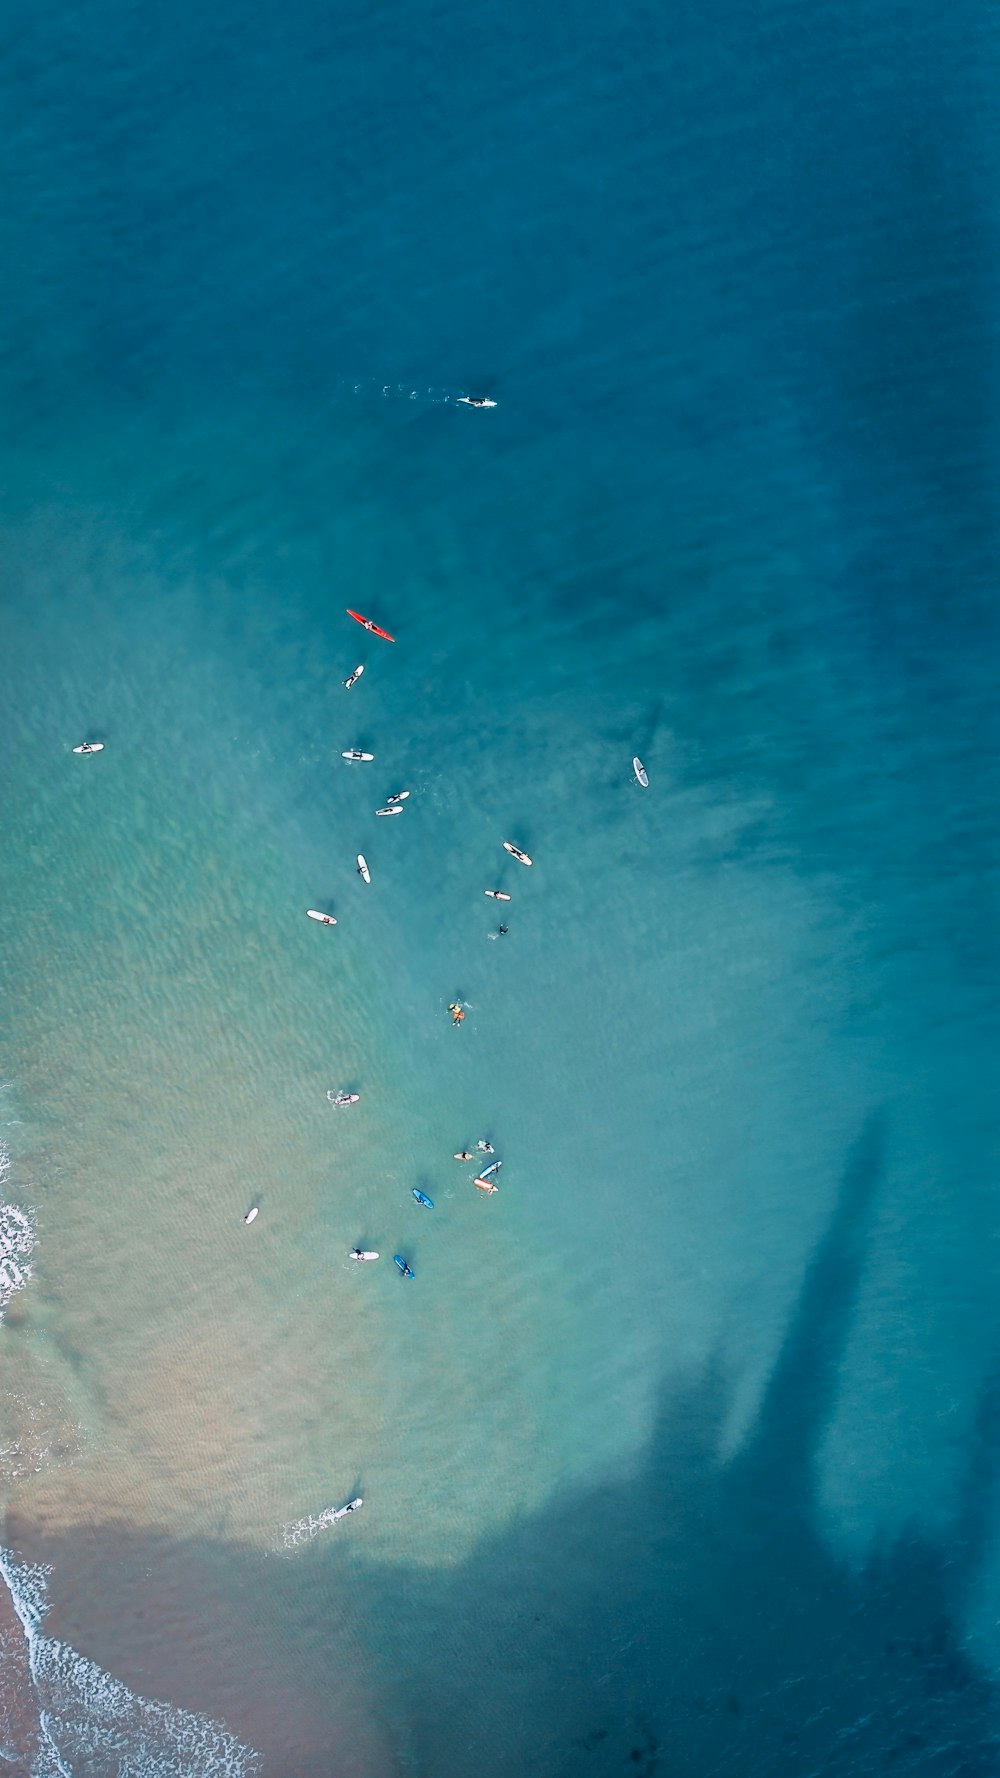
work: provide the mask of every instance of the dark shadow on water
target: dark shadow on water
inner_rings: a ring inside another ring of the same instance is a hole
[[[471,1558],[449,1570],[370,1563],[359,1543],[338,1533],[292,1560],[265,1559],[224,1543],[137,1542],[126,1528],[40,1540],[27,1525],[11,1527],[21,1548],[55,1564],[55,1596],[101,1597],[84,1650],[138,1691],[216,1714],[264,1751],[272,1778],[328,1778],[331,1771],[373,1778],[403,1770],[433,1778],[638,1774],[646,1778],[776,1778],[793,1775],[921,1774],[921,1778],[994,1778],[1000,1767],[1000,1693],[964,1651],[961,1624],[965,1597],[981,1565],[1000,1450],[1000,1387],[986,1390],[968,1455],[966,1485],[951,1537],[939,1544],[913,1529],[876,1551],[858,1572],[836,1557],[823,1531],[816,1489],[817,1455],[833,1411],[865,1253],[867,1221],[881,1171],[882,1129],[873,1117],[850,1156],[830,1222],[810,1264],[755,1425],[734,1459],[718,1456],[731,1393],[722,1364],[666,1389],[646,1458],[630,1480],[567,1491],[477,1546]],[[157,1638],[154,1675],[136,1628],[136,1575],[145,1572],[183,1601],[198,1632]],[[345,1729],[360,1692],[387,1751],[374,1765]]]

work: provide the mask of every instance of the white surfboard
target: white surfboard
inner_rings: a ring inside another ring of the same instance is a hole
[[[243,1218],[244,1224],[248,1225],[253,1223],[259,1214],[259,1207],[256,1206],[249,1209]]]
[[[512,899],[509,893],[488,889],[484,891],[484,895],[497,901],[508,902]]]
[[[337,924],[336,918],[317,910],[309,909],[306,916],[313,920],[326,925],[333,926]]]
[[[366,884],[370,884],[371,879],[369,868],[363,854],[357,854],[357,867],[358,873]]]
[[[403,811],[399,805],[382,808],[375,811],[376,815],[382,817],[389,817],[401,815]]]
[[[533,861],[529,856],[510,842],[506,840],[502,842],[505,850],[513,857],[526,866],[531,866]]]
[[[95,754],[104,750],[104,743],[90,743],[86,742],[73,748],[72,752],[79,755],[84,754]]]
[[[355,1249],[350,1251],[349,1256],[352,1259],[359,1262],[367,1262],[379,1260],[380,1254],[376,1251],[367,1251]]]
[[[633,771],[638,782],[643,788],[648,787],[648,775],[640,759],[636,755],[632,761]]]
[[[361,762],[370,762],[374,759],[374,755],[369,752],[354,749],[342,751],[342,758],[348,761]]]
[[[355,667],[350,675],[344,682],[345,689],[351,689],[353,686],[363,674],[365,670],[363,663]]]
[[[341,1090],[335,1093],[332,1089],[327,1091],[326,1096],[330,1102],[336,1106],[342,1107],[352,1105],[360,1101],[360,1093],[345,1093]]]
[[[412,793],[408,790],[391,795],[386,798],[387,805],[399,804],[409,798]]]
[[[495,400],[488,398],[457,397],[459,403],[468,405],[475,408],[495,408],[497,404]]]

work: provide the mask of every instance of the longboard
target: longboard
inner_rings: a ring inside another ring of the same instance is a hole
[[[382,808],[375,811],[376,815],[382,817],[391,817],[401,815],[403,811],[398,804],[391,807]]]
[[[332,926],[337,924],[336,918],[317,910],[307,910],[307,917],[313,920],[323,924]]]
[[[326,1095],[329,1101],[333,1104],[340,1107],[347,1106],[357,1103],[360,1099],[360,1094],[355,1093],[349,1094],[339,1092],[335,1094],[332,1090],[328,1090]]]
[[[342,751],[342,758],[348,761],[363,762],[369,762],[373,761],[374,757],[372,753],[356,749]]]
[[[380,1254],[376,1251],[370,1251],[355,1249],[350,1251],[349,1256],[351,1259],[362,1262],[373,1261],[378,1260]]]
[[[252,1224],[259,1214],[259,1207],[253,1207],[245,1213],[243,1220],[246,1225]]]
[[[355,667],[350,675],[344,682],[345,689],[351,689],[365,671],[364,665],[360,664]]]
[[[510,842],[506,840],[502,842],[505,850],[518,861],[526,866],[531,866],[533,861],[529,856]]]
[[[72,748],[73,754],[95,754],[104,750],[104,743],[85,743]]]
[[[414,1274],[403,1257],[398,1254],[394,1256],[394,1262],[397,1267],[405,1278],[414,1278]]]
[[[466,396],[457,398],[457,402],[476,408],[494,408],[498,405],[495,400],[488,398],[474,398]]]
[[[484,891],[484,895],[497,901],[509,902],[511,898],[510,894],[500,891],[488,889]]]
[[[432,1200],[418,1188],[412,1188],[412,1195],[418,1204],[431,1209],[435,1208]]]
[[[396,793],[387,797],[385,802],[389,805],[398,804],[408,799],[411,793],[408,789],[400,793]]]
[[[493,1180],[484,1176],[478,1176],[473,1182],[476,1187],[487,1194],[492,1194],[497,1192],[499,1188]]]
[[[637,757],[633,757],[632,764],[636,779],[642,788],[648,787],[648,775],[640,759]]]
[[[357,867],[358,873],[366,884],[370,884],[371,879],[369,869],[364,855],[360,854],[357,857]]]
[[[373,623],[362,615],[353,610],[346,608],[349,615],[369,632],[394,643],[395,638],[386,631]]]

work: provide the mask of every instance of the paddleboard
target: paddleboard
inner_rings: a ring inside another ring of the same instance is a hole
[[[389,817],[401,815],[403,811],[402,808],[398,806],[382,808],[375,811],[376,815],[380,817]]]
[[[342,751],[342,758],[348,761],[365,762],[370,762],[374,759],[374,755],[369,752],[354,749]]]
[[[355,1093],[351,1094],[340,1092],[335,1094],[332,1090],[328,1090],[326,1095],[329,1101],[336,1106],[342,1107],[351,1105],[360,1101],[360,1094]]]
[[[252,1224],[259,1214],[259,1207],[251,1207],[244,1216],[243,1220],[246,1225]]]
[[[411,792],[408,790],[388,796],[386,800],[387,805],[391,805],[401,803],[410,797]]]
[[[89,754],[98,753],[104,750],[104,743],[98,743],[91,744],[85,742],[73,748],[72,751],[75,754]]]
[[[393,636],[357,612],[347,608],[347,614],[360,623],[366,630],[392,642],[396,641]]]
[[[533,861],[530,857],[510,842],[505,840],[502,845],[506,851],[525,866],[531,866]]]
[[[349,1256],[352,1260],[363,1262],[376,1261],[380,1257],[378,1251],[369,1251],[357,1249],[350,1250]]]
[[[413,1278],[415,1275],[409,1267],[405,1259],[398,1254],[394,1256],[394,1262],[397,1267],[405,1278]]]
[[[488,889],[484,891],[484,895],[498,901],[508,902],[512,899],[508,893]]]
[[[316,910],[307,910],[307,917],[317,922],[332,926],[337,924],[336,918]]]
[[[461,397],[457,399],[459,403],[469,405],[475,408],[495,408],[497,405],[496,401],[489,398],[481,398]]]
[[[365,669],[363,664],[358,664],[344,683],[346,689],[351,689],[353,686],[363,674]]]
[[[489,1194],[496,1193],[499,1188],[493,1180],[484,1176],[477,1176],[473,1182],[477,1188]]]
[[[418,1204],[431,1209],[435,1208],[432,1200],[418,1188],[412,1188],[412,1195]]]
[[[370,872],[364,855],[359,854],[357,857],[357,867],[358,873],[366,884],[371,884]]]
[[[636,779],[643,788],[648,787],[648,775],[641,761],[638,757],[633,757],[632,764]]]

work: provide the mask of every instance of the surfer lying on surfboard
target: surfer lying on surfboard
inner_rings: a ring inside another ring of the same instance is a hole
[[[476,408],[495,408],[497,405],[496,401],[485,397],[478,397],[464,396],[457,399],[460,404],[464,404]]]

